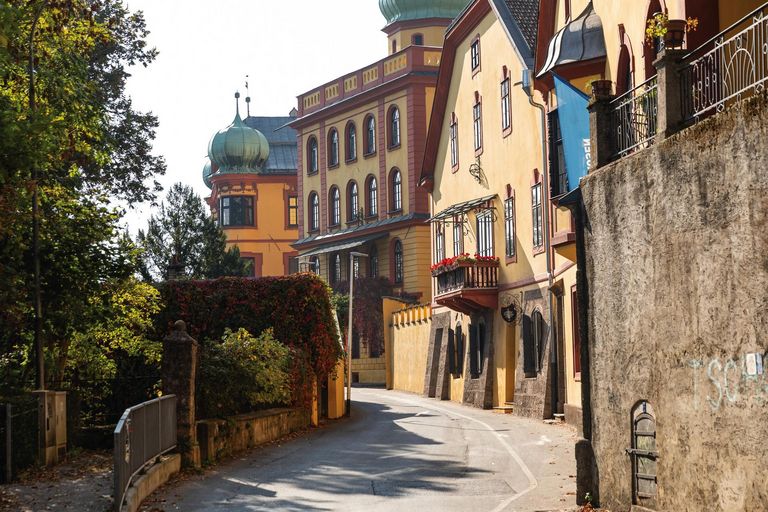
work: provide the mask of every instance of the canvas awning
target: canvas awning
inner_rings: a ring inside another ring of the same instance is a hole
[[[382,232],[353,239],[339,240],[340,241],[325,244],[300,255],[302,257],[312,256],[325,253],[341,251],[355,248],[375,240],[389,236],[387,232]]]
[[[606,56],[606,51],[602,23],[593,6],[591,1],[582,13],[574,21],[567,22],[563,28],[557,32],[548,45],[547,58],[543,67],[537,74],[535,78],[540,78],[553,69],[558,66],[571,63],[582,62]]]
[[[488,201],[497,197],[497,194],[490,195],[455,204],[447,208],[429,219],[429,222],[433,222],[442,220],[456,216],[462,215],[469,211],[470,211],[479,207]]]

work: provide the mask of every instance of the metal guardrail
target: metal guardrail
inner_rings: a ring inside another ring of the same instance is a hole
[[[177,439],[176,395],[167,395],[126,409],[119,421],[114,431],[114,502],[116,511],[120,512],[128,488],[135,475],[161,455],[176,447]]]
[[[615,143],[613,158],[621,158],[637,150],[650,146],[653,142],[657,132],[658,97],[657,78],[654,76],[632,89],[614,99],[610,102],[611,110],[611,126],[613,130]]]
[[[749,95],[758,93],[763,90],[768,79],[768,3],[765,3],[682,58],[681,79],[683,116],[685,121],[694,121],[713,110],[720,113],[729,101],[737,101]]]

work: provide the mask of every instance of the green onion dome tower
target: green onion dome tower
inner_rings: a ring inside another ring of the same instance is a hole
[[[206,157],[206,162],[203,167],[202,178],[205,185],[210,189],[212,189],[212,183],[210,178],[213,173],[212,165],[210,159]]]
[[[466,6],[469,0],[379,0],[379,7],[381,12],[387,20],[388,25],[398,22],[435,18],[447,18],[454,19]]]
[[[236,116],[230,125],[216,133],[209,142],[208,153],[213,169],[218,169],[214,175],[231,174],[245,174],[260,173],[264,164],[269,156],[269,144],[265,136],[260,132],[244,124],[239,114],[239,100],[240,94],[236,92]]]

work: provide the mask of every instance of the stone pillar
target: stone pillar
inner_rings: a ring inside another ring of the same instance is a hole
[[[195,391],[198,343],[186,333],[186,324],[180,320],[174,324],[174,329],[163,341],[162,375],[163,391],[165,395],[175,394],[177,402],[177,425],[178,447],[184,466],[200,467],[200,450],[197,442],[195,410]]]
[[[614,98],[612,94],[599,93],[594,81],[593,83],[593,94],[588,107],[590,123],[590,171],[594,170],[603,166],[610,162],[612,157],[616,151],[615,140],[615,131],[612,126],[611,117],[611,108],[610,103]]]
[[[681,128],[684,114],[683,109],[682,82],[679,70],[682,57],[688,51],[680,49],[664,49],[657,60],[653,63],[657,70],[658,98],[657,127],[657,141],[661,141],[675,133]]]

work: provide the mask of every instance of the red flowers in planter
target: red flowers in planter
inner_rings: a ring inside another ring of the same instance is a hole
[[[499,263],[499,258],[495,256],[482,256],[476,252],[473,258],[467,253],[463,253],[456,256],[448,258],[445,258],[439,262],[431,265],[430,269],[433,275],[449,269],[458,263],[477,263],[486,262],[493,263],[491,262]]]

